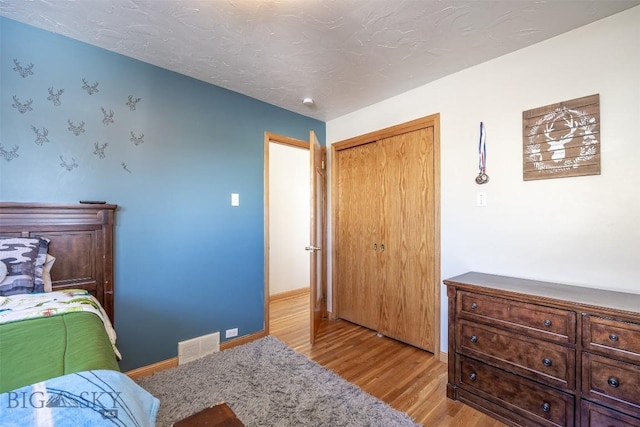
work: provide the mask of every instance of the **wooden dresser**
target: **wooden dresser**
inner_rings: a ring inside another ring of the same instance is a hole
[[[640,426],[640,295],[610,291],[471,272],[446,280],[449,312],[448,381],[447,396],[470,405],[509,425],[542,426]]]

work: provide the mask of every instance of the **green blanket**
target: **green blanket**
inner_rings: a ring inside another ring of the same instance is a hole
[[[101,319],[91,312],[71,312],[63,314],[8,323],[0,325],[0,393],[12,390],[30,384],[71,373],[89,370],[105,369],[120,371],[111,343]]]

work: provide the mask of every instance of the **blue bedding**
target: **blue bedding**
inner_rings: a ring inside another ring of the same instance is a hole
[[[0,394],[0,424],[4,427],[45,426],[49,427],[72,426],[125,426],[154,427],[160,401],[125,375],[117,371],[105,370],[90,370],[66,375]]]

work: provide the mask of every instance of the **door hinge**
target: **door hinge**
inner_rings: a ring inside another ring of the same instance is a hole
[[[326,169],[325,160],[322,160],[321,163],[321,169],[324,170]]]

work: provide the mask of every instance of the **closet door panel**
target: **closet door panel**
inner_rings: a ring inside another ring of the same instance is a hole
[[[376,144],[366,144],[339,152],[338,159],[339,164],[338,185],[338,223],[339,255],[336,266],[340,288],[337,302],[339,317],[372,329],[378,329],[379,283],[378,272],[379,236],[379,171]]]
[[[433,128],[427,128],[380,140],[381,158],[381,226],[384,251],[380,253],[380,333],[430,351],[434,351],[434,341],[432,323],[435,305],[433,287],[429,279],[429,267],[433,262],[433,235],[429,231],[433,225],[428,212],[434,196],[431,178],[433,171]]]

